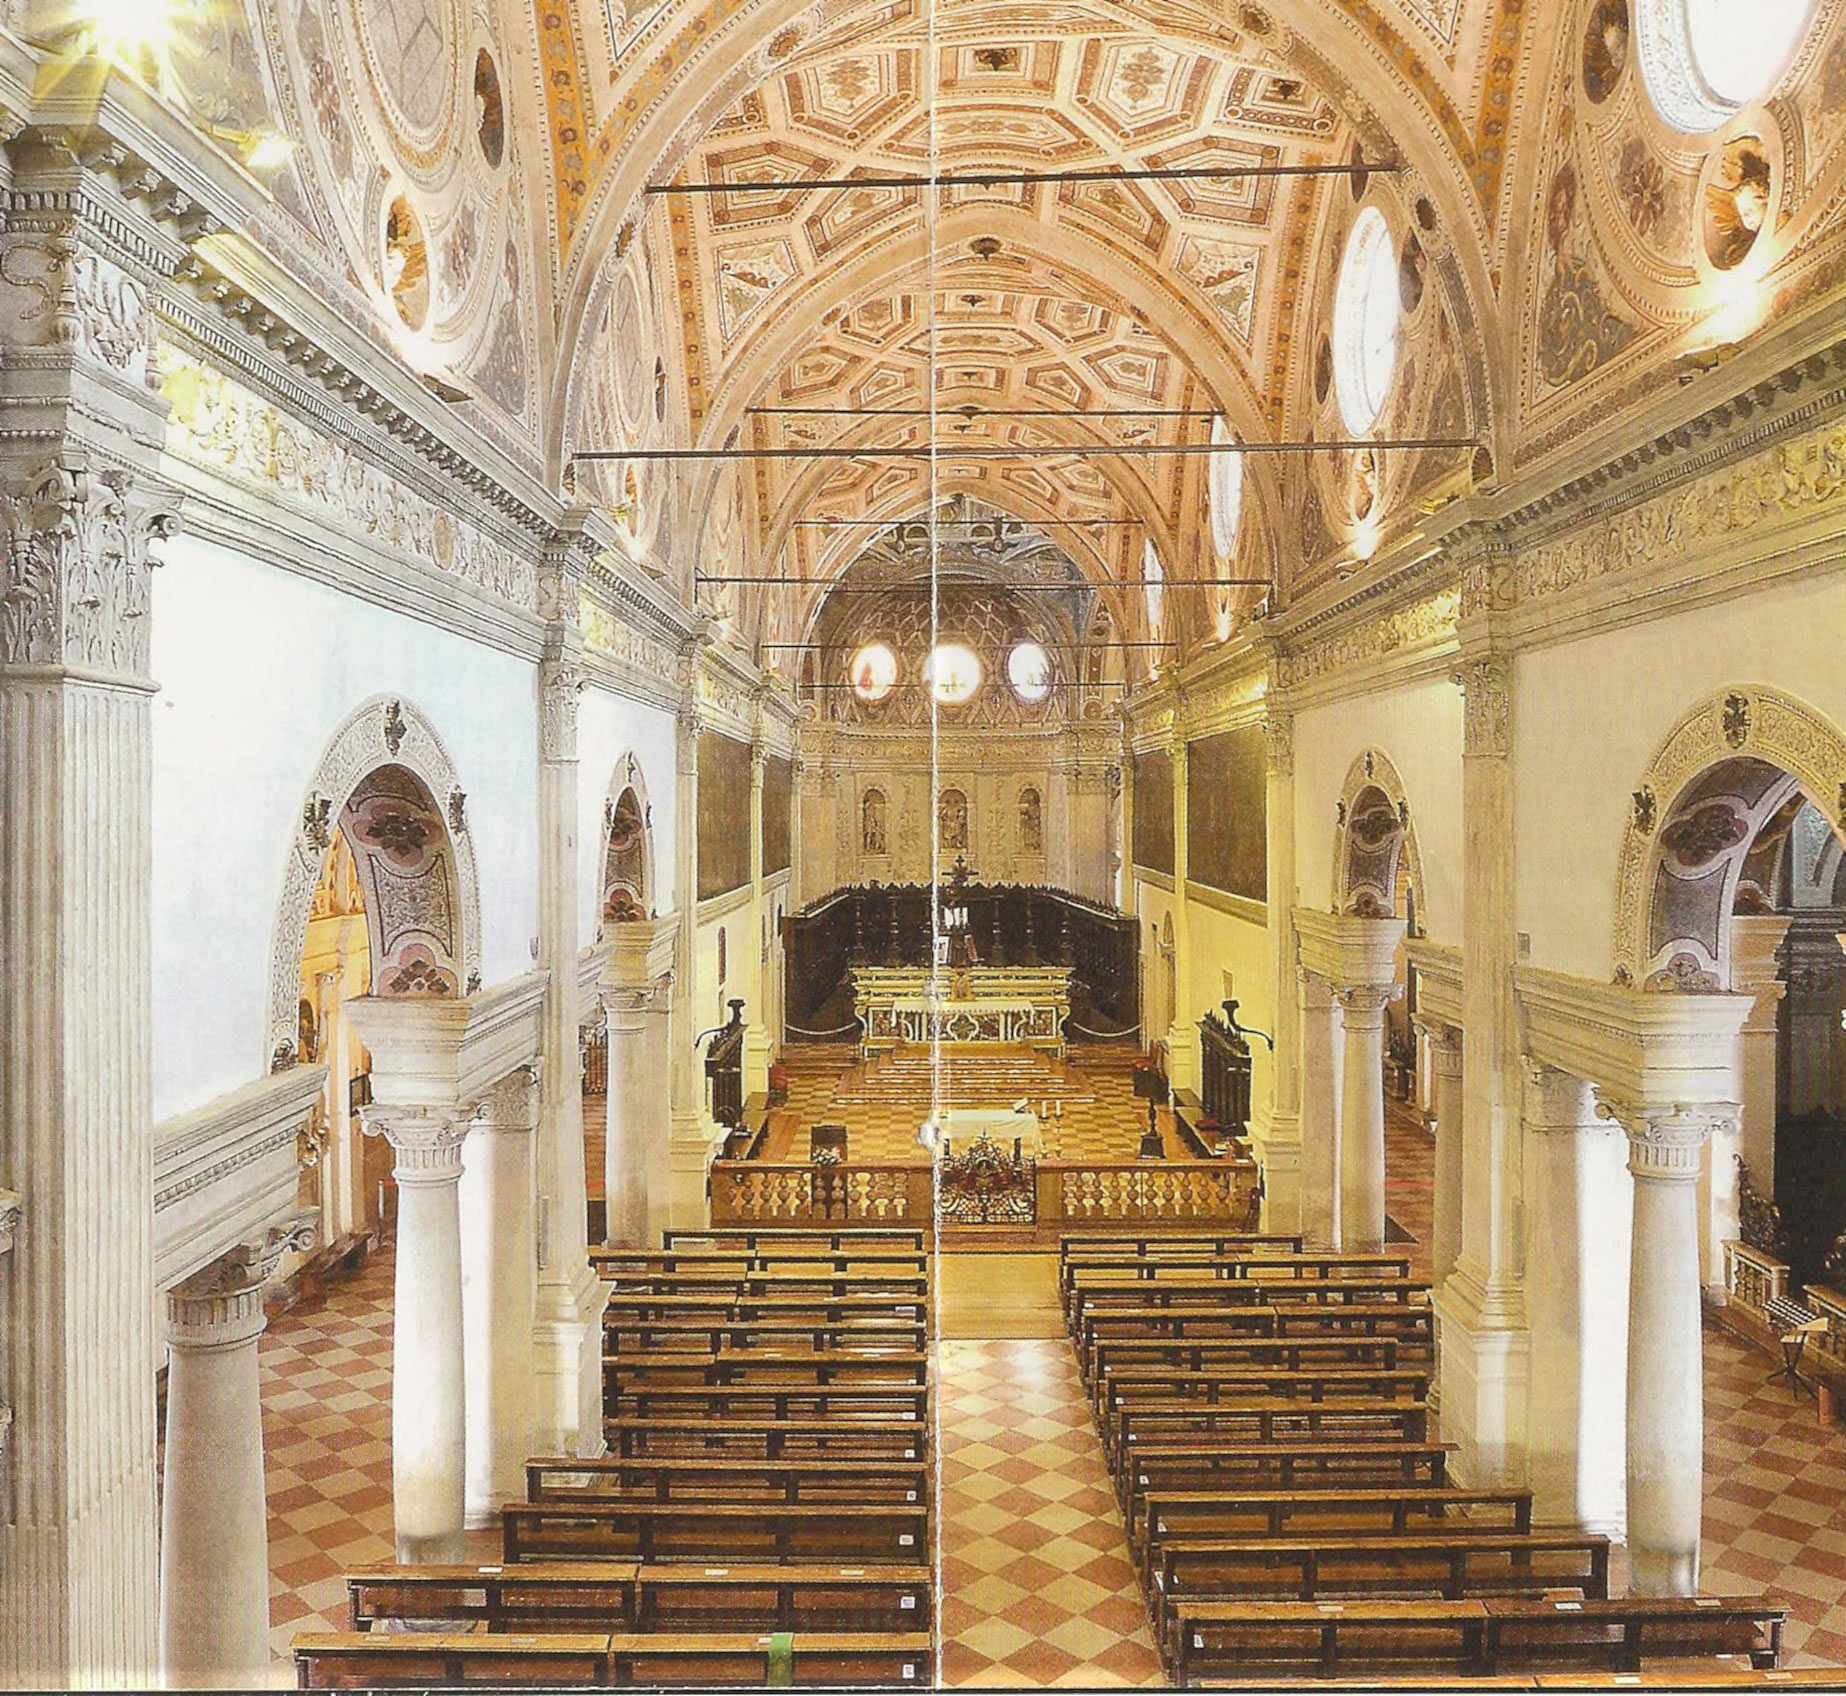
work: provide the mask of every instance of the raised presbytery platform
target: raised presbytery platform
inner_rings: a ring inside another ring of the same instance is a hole
[[[1054,966],[969,967],[950,971],[919,967],[862,966],[852,972],[855,1011],[863,1026],[859,1050],[864,1057],[892,1051],[902,1044],[1006,1043],[1061,1056],[1065,1047],[1065,1022],[1070,1013],[1070,970]]]

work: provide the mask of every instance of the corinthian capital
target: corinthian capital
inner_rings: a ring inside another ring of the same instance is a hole
[[[19,666],[67,666],[139,679],[147,674],[149,645],[149,582],[155,545],[174,533],[177,517],[160,492],[141,487],[126,467],[98,465],[81,455],[55,457],[15,478],[0,494],[5,530],[0,565],[0,664]]]
[[[1339,987],[1335,992],[1348,1022],[1362,1024],[1379,1020],[1386,1006],[1399,998],[1403,991],[1394,984],[1381,985],[1368,984]]]
[[[1289,710],[1273,705],[1266,713],[1262,723],[1267,742],[1268,757],[1271,768],[1277,775],[1284,778],[1292,776],[1294,769],[1294,714]]]
[[[1694,1181],[1701,1175],[1703,1145],[1711,1135],[1736,1128],[1742,1111],[1738,1103],[1679,1103],[1663,1108],[1626,1100],[1598,1091],[1597,1116],[1618,1122],[1629,1138],[1629,1169],[1635,1177],[1661,1180]]]
[[[472,1124],[471,1118],[455,1112],[429,1108],[371,1104],[360,1110],[363,1134],[386,1137],[396,1155],[393,1177],[400,1183],[436,1183],[458,1179],[462,1169],[461,1146]]]

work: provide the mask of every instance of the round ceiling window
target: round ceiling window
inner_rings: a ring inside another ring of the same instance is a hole
[[[1378,420],[1395,373],[1401,303],[1397,263],[1385,218],[1375,205],[1360,211],[1349,236],[1337,286],[1333,320],[1334,385],[1342,421],[1353,436],[1368,434]]]
[[[941,643],[932,650],[925,668],[925,678],[937,701],[945,705],[960,705],[970,700],[982,685],[982,668],[978,657],[971,648],[959,643]]]
[[[1208,484],[1211,534],[1216,551],[1221,557],[1233,554],[1241,515],[1244,480],[1244,454],[1234,451],[1219,451],[1211,454]],[[1214,447],[1234,443],[1236,438],[1222,416],[1213,419],[1211,438]]]
[[[1050,655],[1042,645],[1034,641],[1021,641],[1010,650],[1007,663],[1008,679],[1015,694],[1026,704],[1035,704],[1044,700],[1049,694],[1052,686],[1052,671]]]
[[[886,698],[895,687],[898,670],[896,656],[888,646],[882,643],[872,643],[861,647],[853,657],[850,668],[850,680],[853,691],[861,699],[868,702],[877,702]]]
[[[1676,129],[1697,135],[1718,128],[1745,107],[1767,97],[1786,70],[1808,28],[1815,0],[1638,0],[1632,25],[1645,85],[1659,114]]]

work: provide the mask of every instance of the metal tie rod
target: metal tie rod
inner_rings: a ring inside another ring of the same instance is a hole
[[[1475,449],[1479,438],[1428,437],[1320,442],[1124,443],[975,445],[960,443],[907,446],[588,450],[573,454],[572,462],[764,460],[875,459],[921,460],[948,459],[1016,459],[1036,454],[1052,457],[1102,457],[1234,454],[1302,454],[1358,450],[1399,451]]]
[[[769,181],[704,181],[647,185],[647,195],[706,195],[744,193],[780,193],[861,189],[902,189],[966,187],[983,188],[1039,184],[1078,184],[1132,181],[1201,181],[1396,174],[1405,168],[1401,161],[1351,161],[1257,164],[1235,166],[1093,168],[1058,171],[1021,171],[874,175]]]

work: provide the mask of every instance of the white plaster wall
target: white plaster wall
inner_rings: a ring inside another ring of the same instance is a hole
[[[1614,901],[1619,849],[1630,819],[1630,798],[1663,741],[1684,714],[1719,689],[1736,683],[1768,686],[1800,698],[1840,726],[1846,726],[1846,671],[1839,658],[1846,643],[1846,586],[1833,576],[1768,591],[1721,607],[1703,608],[1520,656],[1514,678],[1517,928],[1531,938],[1531,962],[1607,982],[1613,970]]]
[[[1182,986],[1188,1022],[1196,1022],[1208,1011],[1219,1012],[1227,994],[1225,978],[1229,974],[1241,1025],[1274,1034],[1272,943],[1266,926],[1194,900],[1188,902],[1189,950],[1187,984]],[[1253,1039],[1252,1107],[1273,1100],[1273,1064],[1266,1044]]]
[[[1462,768],[1463,706],[1459,689],[1444,678],[1388,692],[1369,694],[1299,711],[1295,721],[1297,905],[1328,911],[1334,892],[1333,856],[1336,833],[1336,807],[1352,764],[1369,747],[1389,757],[1403,781],[1424,877],[1419,918],[1430,938],[1459,945],[1462,934]]]
[[[415,704],[442,736],[465,792],[481,891],[483,981],[490,984],[531,971],[537,926],[536,673],[532,664],[341,594],[210,542],[182,536],[168,545],[152,588],[152,670],[161,687],[152,707],[154,1082],[157,1119],[199,1105],[265,1073],[270,952],[287,855],[307,789],[329,736],[362,700],[386,692]]]
[[[580,939],[586,947],[594,940],[600,920],[604,850],[604,807],[621,790],[615,774],[630,752],[636,756],[644,782],[644,799],[651,816],[653,903],[658,915],[675,911],[675,832],[677,784],[675,719],[671,713],[649,704],[627,700],[593,684],[581,696],[579,720],[579,771]]]

